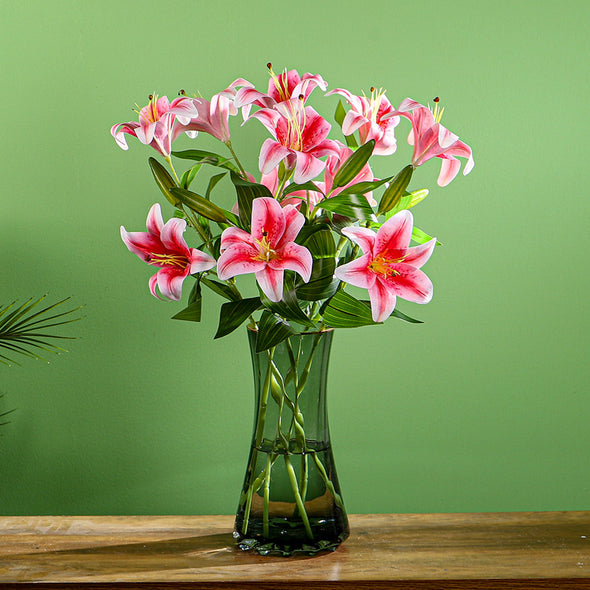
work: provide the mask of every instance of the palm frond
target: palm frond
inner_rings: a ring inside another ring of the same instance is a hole
[[[31,298],[18,307],[16,301],[6,305],[0,305],[0,348],[36,359],[49,362],[34,349],[36,349],[51,353],[58,353],[66,350],[47,339],[75,339],[75,337],[47,333],[46,330],[77,321],[82,317],[70,317],[82,307],[79,307],[59,313],[50,313],[58,306],[68,301],[69,297],[41,309],[35,309],[47,297],[45,295],[37,299]],[[0,364],[20,364],[5,354],[0,354]]]
[[[2,420],[8,415],[15,411],[15,409],[11,409],[13,410],[3,411],[5,412],[0,412],[0,420]],[[0,421],[0,426],[2,426],[10,423],[8,422],[10,421]],[[0,399],[3,398],[3,394],[0,394]]]

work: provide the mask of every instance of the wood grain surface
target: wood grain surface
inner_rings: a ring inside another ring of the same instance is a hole
[[[311,590],[345,588],[362,590],[370,588],[437,589],[590,589],[590,511],[576,512],[350,515],[351,536],[335,553],[286,558],[264,557],[238,550],[231,536],[233,516],[48,516],[0,517],[0,588],[7,590],[30,588],[73,588],[90,587],[96,590],[126,588],[160,589],[253,588],[264,590],[286,588]]]

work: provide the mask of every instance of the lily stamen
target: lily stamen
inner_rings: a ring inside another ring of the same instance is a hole
[[[273,72],[272,63],[269,62],[267,65],[271,77],[282,101],[289,99],[288,92],[288,76],[286,68],[284,69],[283,73],[278,76]]]
[[[288,143],[290,148],[298,151],[303,149],[303,133],[306,123],[306,116],[305,107],[303,107],[303,99],[301,94],[299,98],[301,102],[297,110],[292,102],[289,102],[290,115],[287,119],[288,130],[287,128]]]
[[[150,264],[160,266],[172,266],[180,268],[185,268],[188,262],[186,257],[181,255],[169,254],[152,253],[145,256],[145,261]]]
[[[277,257],[277,252],[272,248],[268,239],[268,234],[266,231],[262,231],[262,240],[255,240],[259,247],[259,253],[252,260],[259,260],[265,262],[269,262]]]
[[[436,96],[433,100],[434,104],[434,109],[432,109],[432,113],[435,121],[436,123],[440,123],[443,114],[445,109],[445,107],[440,108],[439,106],[440,98]]]
[[[385,278],[398,276],[400,273],[396,270],[391,268],[391,265],[394,264],[403,262],[403,257],[399,259],[388,259],[382,256],[383,255],[379,255],[373,259],[369,265],[369,269]]]

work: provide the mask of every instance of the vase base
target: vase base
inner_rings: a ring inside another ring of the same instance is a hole
[[[243,551],[251,551],[263,556],[273,556],[288,557],[296,555],[303,555],[312,556],[322,552],[334,552],[345,539],[332,541],[330,540],[322,540],[315,542],[310,541],[310,544],[294,545],[286,545],[275,542],[263,540],[245,538],[237,542],[237,547]]]
[[[271,518],[269,524],[269,536],[264,535],[255,529],[262,528],[261,523],[251,523],[247,536],[235,530],[233,534],[239,548],[244,551],[252,551],[262,555],[270,555],[286,557],[293,555],[314,555],[320,552],[333,551],[348,537],[348,526],[344,516],[344,520],[337,519],[311,518],[310,523],[314,535],[313,539],[309,538],[301,528],[300,524],[290,523],[286,518]]]

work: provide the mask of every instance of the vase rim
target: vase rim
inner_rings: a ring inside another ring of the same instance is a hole
[[[330,333],[332,332],[336,329],[331,327],[326,329],[320,330],[301,332],[297,332],[293,334],[292,335],[292,336],[301,335],[303,336],[308,335],[313,335],[325,333]],[[254,329],[249,326],[245,328],[250,332],[254,332],[252,333],[258,332],[258,329]]]

